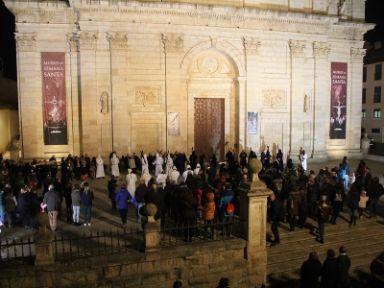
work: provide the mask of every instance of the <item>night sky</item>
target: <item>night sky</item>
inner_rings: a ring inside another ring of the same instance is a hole
[[[6,9],[2,0],[0,0],[0,55],[4,62],[4,76],[12,79],[16,79],[16,53],[14,36],[15,26],[14,22],[15,20],[13,15]],[[370,41],[376,41],[380,40],[384,41],[384,13],[382,8],[384,0],[366,0],[366,22],[372,23],[376,23],[376,28],[365,34],[365,40]]]

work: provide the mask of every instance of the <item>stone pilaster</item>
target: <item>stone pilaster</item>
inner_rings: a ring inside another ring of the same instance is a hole
[[[361,99],[362,87],[363,58],[366,52],[365,49],[359,48],[351,47],[350,52],[350,71],[348,72],[349,78],[349,83],[348,87],[352,90],[346,93],[350,95],[349,100],[347,104],[347,119],[350,119],[347,123],[347,134],[349,154],[352,157],[361,157],[360,143],[361,133],[361,117],[362,103]]]
[[[313,44],[314,72],[314,91],[312,107],[313,107],[313,118],[312,122],[313,128],[313,139],[311,155],[316,160],[327,160],[326,148],[328,136],[329,126],[325,125],[324,122],[325,115],[329,115],[330,111],[329,103],[330,95],[324,95],[324,87],[329,87],[330,75],[330,66],[328,58],[330,51],[329,43],[315,41]]]
[[[303,40],[289,40],[290,58],[290,74],[291,88],[289,100],[289,139],[288,156],[292,154],[298,153],[299,149],[302,145],[303,141],[303,126],[302,111],[303,113],[302,105],[296,105],[296,103],[302,103],[302,99],[304,96],[303,82],[303,78],[305,62],[305,56],[306,42]]]

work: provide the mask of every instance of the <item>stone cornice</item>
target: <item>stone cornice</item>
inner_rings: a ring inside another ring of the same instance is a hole
[[[366,54],[366,49],[351,47],[350,51],[351,57],[352,60],[357,61],[362,61],[364,57]]]
[[[304,56],[304,52],[306,45],[306,44],[305,40],[294,40],[290,39],[288,44],[290,49],[291,55],[297,57]]]
[[[328,43],[326,42],[320,42],[317,41],[313,42],[313,55],[317,58],[324,58],[328,57],[328,56],[330,52],[330,47]]]
[[[21,52],[35,51],[36,50],[37,42],[37,34],[35,33],[15,33],[16,44],[17,46],[17,50]]]
[[[111,50],[123,50],[128,49],[128,37],[126,32],[111,32],[107,34],[107,38],[109,41]]]

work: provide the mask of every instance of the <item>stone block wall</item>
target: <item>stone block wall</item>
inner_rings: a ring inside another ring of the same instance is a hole
[[[163,248],[152,252],[142,253],[135,251],[129,251],[125,254],[95,257],[82,260],[76,260],[66,264],[56,264],[52,266],[41,267],[29,266],[10,266],[1,268],[0,279],[0,288],[39,287],[122,287],[148,288],[171,287],[176,279],[183,282],[183,287],[206,288],[216,287],[221,277],[226,277],[230,279],[231,287],[246,288],[248,279],[247,272],[247,262],[244,258],[245,241],[241,239],[232,239],[219,242],[196,243],[185,246]]]

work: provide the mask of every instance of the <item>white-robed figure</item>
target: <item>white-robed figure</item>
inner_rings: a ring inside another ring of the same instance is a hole
[[[111,166],[111,174],[116,177],[119,177],[120,173],[119,172],[119,165],[118,167],[119,162],[119,158],[117,156],[115,152],[112,155],[111,160],[110,158]]]
[[[174,184],[177,184],[178,182],[178,178],[179,180],[180,173],[177,169],[176,166],[173,166],[172,170],[169,177],[170,178],[170,182]]]
[[[162,171],[157,175],[156,180],[157,184],[161,185],[163,189],[165,188],[167,179],[167,174],[164,173],[164,170],[160,170]]]
[[[146,173],[142,174],[141,178],[144,182],[147,187],[148,187],[148,184],[152,177],[149,173],[150,172],[144,172]]]
[[[135,194],[136,188],[137,178],[136,174],[132,172],[132,169],[128,169],[128,174],[126,176],[127,187],[128,191],[132,197],[133,198],[135,198]]]
[[[97,158],[96,159],[96,179],[103,178],[105,178],[104,163],[104,162],[100,154],[99,154]]]
[[[304,171],[308,170],[307,169],[307,159],[308,157],[304,149],[300,148],[299,157],[300,163]]]
[[[142,168],[142,175],[147,174],[149,174],[149,168],[148,163],[147,156],[146,154],[142,154],[141,160]]]
[[[170,154],[170,153],[167,154],[166,165],[166,173],[168,177],[170,177],[173,170],[172,169],[174,165],[173,160]]]
[[[193,172],[194,172],[194,175],[199,175],[201,170],[201,166],[199,162],[196,166],[196,167]]]
[[[156,177],[160,174],[163,169],[163,165],[164,161],[162,155],[161,157],[160,153],[156,153],[156,157],[154,163],[153,161],[153,165],[155,165],[155,177]]]
[[[191,174],[192,176],[193,172],[191,169],[191,166],[189,165],[187,165],[186,169],[183,173],[182,175],[184,183],[185,183],[189,174]]]

